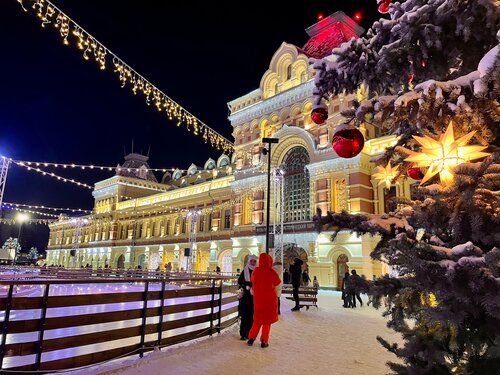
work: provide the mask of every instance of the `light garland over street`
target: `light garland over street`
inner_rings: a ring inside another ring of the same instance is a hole
[[[171,98],[127,64],[52,3],[48,0],[18,0],[25,12],[32,8],[41,21],[41,26],[53,25],[58,30],[65,45],[70,45],[72,38],[78,49],[83,50],[83,59],[88,60],[94,60],[101,70],[105,70],[110,59],[123,89],[127,84],[134,94],[142,93],[148,106],[153,104],[159,112],[165,112],[168,119],[176,122],[176,126],[184,125],[188,131],[202,138],[213,147],[225,153],[232,153],[235,145],[219,133],[204,123]]]

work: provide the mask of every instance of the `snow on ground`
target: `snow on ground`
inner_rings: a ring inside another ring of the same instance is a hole
[[[308,310],[303,309],[299,312],[290,312],[293,302],[282,298],[282,314],[279,322],[272,325],[268,348],[261,348],[259,337],[251,348],[243,341],[239,340],[239,327],[235,325],[218,334],[146,354],[142,359],[136,356],[93,367],[69,372],[74,375],[146,374],[151,375],[162,374],[191,375],[195,374],[214,375],[227,374],[231,375],[262,374],[320,374],[353,375],[361,374],[380,375],[388,373],[386,361],[395,360],[395,356],[385,350],[375,338],[378,334],[391,342],[399,341],[396,333],[386,327],[386,320],[380,316],[382,311],[365,306],[354,309],[343,309],[339,292],[319,290],[318,299],[318,309],[312,307]],[[367,296],[362,296],[365,302]]]

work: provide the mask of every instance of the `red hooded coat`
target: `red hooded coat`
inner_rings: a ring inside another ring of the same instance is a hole
[[[278,304],[276,290],[276,286],[280,284],[281,282],[280,278],[272,267],[273,259],[268,253],[261,253],[259,257],[259,264],[253,272],[251,277],[254,299],[254,322],[261,324],[271,324],[278,321]]]

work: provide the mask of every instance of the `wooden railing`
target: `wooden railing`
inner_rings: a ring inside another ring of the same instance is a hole
[[[238,301],[236,295],[235,277],[195,277],[183,278],[178,275],[150,278],[127,278],[118,276],[91,279],[0,281],[0,307],[3,317],[0,350],[0,367],[3,373],[19,373],[27,371],[47,372],[87,366],[129,355],[142,355],[147,351],[210,335],[237,322]]]

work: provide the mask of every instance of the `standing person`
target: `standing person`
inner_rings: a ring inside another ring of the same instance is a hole
[[[309,283],[311,280],[308,274],[308,270],[306,269],[305,269],[302,274],[302,278],[303,286],[307,286],[306,287],[310,284]]]
[[[313,281],[313,287],[317,289],[319,289],[319,283],[316,276],[314,276]]]
[[[241,319],[240,328],[240,340],[247,340],[249,336],[248,335],[253,323],[253,315],[254,305],[253,296],[250,291],[252,287],[251,276],[257,264],[257,257],[254,255],[250,255],[247,260],[247,264],[245,266],[238,279],[238,284],[244,291],[243,297],[240,300],[239,307],[239,311]]]
[[[348,308],[352,306],[352,298],[349,293],[349,272],[345,272],[344,278],[342,280],[342,284],[341,288],[342,292],[342,298],[344,302],[343,305],[344,308]]]
[[[302,279],[302,268],[303,262],[300,258],[295,258],[293,262],[290,266],[291,281],[293,289],[293,297],[295,301],[295,307],[290,310],[292,311],[300,311],[299,289]]]
[[[283,284],[289,284],[290,282],[290,275],[287,269],[285,268],[284,272],[283,273]]]
[[[283,275],[283,266],[281,262],[282,261],[276,260],[273,264],[273,268],[278,275],[278,276]],[[278,304],[278,315],[280,315],[280,299],[282,290],[283,280],[281,280],[281,283],[277,286],[276,287],[277,298]]]
[[[172,270],[172,263],[170,262],[168,262],[165,267],[167,273],[170,273]]]
[[[280,278],[272,267],[273,261],[271,256],[266,253],[261,253],[259,257],[259,265],[254,271],[251,278],[254,297],[254,321],[249,334],[248,346],[252,346],[262,326],[261,341],[261,347],[265,348],[269,346],[269,337],[271,325],[278,320],[278,301],[276,292],[276,288],[281,282]]]
[[[353,269],[351,272],[350,281],[350,285],[352,296],[352,302],[354,309],[356,306],[356,298],[359,302],[361,307],[364,305],[360,296],[361,289],[363,289],[363,282],[362,278],[358,275],[357,274],[356,270]]]

